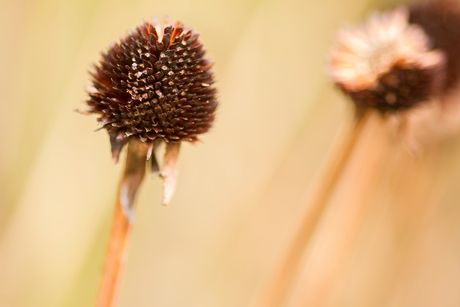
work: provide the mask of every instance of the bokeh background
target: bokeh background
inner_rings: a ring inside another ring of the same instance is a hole
[[[161,207],[161,180],[146,180],[139,198],[128,262],[121,290],[119,306],[251,306],[263,292],[264,283],[283,254],[306,206],[315,181],[333,148],[352,118],[351,104],[331,85],[326,74],[327,55],[338,27],[344,23],[361,21],[368,10],[393,5],[396,1],[348,0],[155,0],[93,0],[73,1],[51,0],[0,0],[0,240],[0,307],[63,306],[92,306],[97,293],[121,166],[111,163],[108,135],[103,131],[96,132],[96,117],[77,114],[74,109],[85,109],[85,89],[89,79],[87,71],[109,44],[145,19],[167,16],[196,28],[215,64],[220,103],[215,129],[202,138],[203,144],[182,146],[178,189],[170,207]],[[423,154],[411,155],[398,136],[397,124],[374,116],[351,158],[314,236],[304,255],[295,286],[285,306],[371,306],[460,306],[460,189],[460,142],[455,112],[450,112],[452,118],[447,137],[436,129],[441,117],[414,123],[415,134],[427,136],[422,127],[430,127],[430,137],[423,144]]]

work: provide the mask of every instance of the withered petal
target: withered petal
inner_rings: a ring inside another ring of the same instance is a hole
[[[111,146],[111,150],[113,163],[118,163],[120,153],[124,146],[127,142],[129,138],[122,137],[124,138],[120,138],[118,132],[109,132]]]
[[[149,149],[147,157],[147,160],[150,160],[150,176],[153,178],[161,174],[160,169],[158,161],[156,157],[156,149],[157,149],[159,145],[159,141],[154,141],[149,145]]]
[[[128,149],[126,163],[123,177],[120,188],[119,200],[122,210],[128,221],[133,222],[133,214],[132,209],[135,199],[137,193],[145,175],[146,166],[145,159],[148,150],[145,144],[136,139],[132,139],[129,144]]]
[[[166,151],[163,166],[163,198],[162,205],[168,205],[171,200],[173,195],[175,191],[177,181],[178,173],[178,162],[180,147],[180,142],[176,143],[168,143],[166,146]]]

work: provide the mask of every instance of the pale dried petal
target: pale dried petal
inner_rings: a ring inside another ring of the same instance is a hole
[[[177,181],[178,173],[178,162],[180,146],[180,143],[168,143],[166,146],[166,150],[162,173],[164,178],[163,198],[162,205],[168,205],[171,200],[173,195],[175,191]]]

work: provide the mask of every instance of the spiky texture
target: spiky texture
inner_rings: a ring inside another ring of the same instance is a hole
[[[179,22],[174,25],[168,24],[162,29],[156,21],[152,23],[146,22],[118,42],[112,45],[107,52],[103,53],[99,64],[94,67],[92,88],[89,92],[89,112],[99,114],[98,123],[109,132],[115,161],[124,144],[131,138],[136,138],[153,146],[154,141],[177,142],[184,140],[193,142],[197,140],[197,136],[208,131],[214,119],[217,105],[216,92],[213,86],[214,81],[211,62],[205,58],[203,46],[192,29],[186,28]]]
[[[393,11],[372,14],[364,25],[345,29],[339,32],[336,48],[331,53],[330,73],[333,80],[343,92],[351,97],[359,108],[375,108],[383,112],[408,109],[438,93],[442,87],[444,79],[444,70],[445,56],[442,51],[432,49],[430,39],[419,25],[408,24],[408,11],[402,7]]]

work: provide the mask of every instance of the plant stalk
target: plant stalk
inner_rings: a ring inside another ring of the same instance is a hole
[[[105,265],[98,297],[96,307],[115,307],[117,300],[119,287],[126,260],[126,252],[131,233],[136,194],[145,176],[146,160],[148,146],[135,138],[129,141],[125,167],[117,193],[112,229],[109,239],[108,249],[105,260]]]
[[[255,307],[270,307],[281,306],[292,284],[298,270],[299,262],[305,249],[317,226],[324,212],[330,197],[339,178],[342,173],[365,126],[370,116],[370,111],[366,111],[358,116],[357,116],[350,130],[346,132],[342,140],[330,157],[320,178],[319,184],[314,191],[307,205],[307,208],[297,229],[295,230],[293,238],[286,253],[282,257],[278,267],[269,278],[267,284],[256,303]]]

